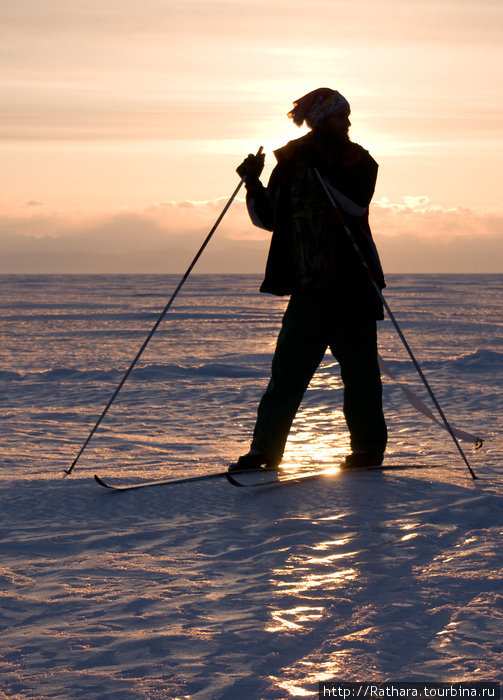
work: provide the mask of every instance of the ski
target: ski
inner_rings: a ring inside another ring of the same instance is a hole
[[[166,486],[225,478],[233,485],[239,487],[256,487],[274,484],[279,485],[301,482],[353,472],[414,469],[438,467],[442,465],[414,464],[416,465],[383,465],[375,467],[355,468],[348,468],[335,471],[331,468],[323,471],[311,472],[306,474],[268,470],[261,468],[253,470],[244,470],[231,472],[225,471],[177,479],[164,479],[155,481],[118,485],[108,483],[95,474],[94,480],[102,487],[112,492],[119,492],[157,486]],[[248,483],[238,480],[244,475],[267,477]]]
[[[258,487],[268,485],[283,485],[292,484],[341,475],[346,473],[369,472],[380,472],[388,470],[425,469],[439,467],[442,465],[412,464],[410,465],[384,465],[363,467],[343,468],[336,471],[332,468],[322,471],[304,474],[300,473],[295,474],[291,473],[274,472],[274,478],[270,478],[272,472],[268,472],[269,478],[257,480],[247,483],[235,478],[235,475],[241,476],[251,471],[235,473],[224,472],[224,474],[229,482],[233,485],[239,487]],[[256,476],[258,472],[261,476],[268,473],[265,470],[254,470],[252,473]]]
[[[105,481],[95,474],[93,479],[101,486],[114,492],[133,490],[149,487],[174,485],[192,482],[203,481],[207,481],[222,478],[227,475],[227,471],[222,472],[218,472],[189,477],[185,477],[180,479],[165,479],[147,482],[140,482],[131,484],[119,485],[110,484]],[[246,470],[246,473],[253,472],[267,472],[263,469]],[[244,471],[237,471],[236,474],[242,474]]]

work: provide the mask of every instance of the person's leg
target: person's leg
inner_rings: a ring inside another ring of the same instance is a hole
[[[296,295],[292,298],[285,313],[272,364],[270,382],[259,404],[251,448],[265,455],[271,463],[280,463],[291,425],[306,390],[313,375],[323,358],[327,346],[319,326],[319,314],[317,306],[309,296]]]
[[[386,447],[387,439],[387,430],[382,407],[382,386],[377,356],[377,343],[376,322],[372,319],[340,321],[333,328],[330,345],[332,352],[340,364],[342,378],[344,385],[344,413],[350,433],[352,453],[366,453],[376,455],[383,455]]]

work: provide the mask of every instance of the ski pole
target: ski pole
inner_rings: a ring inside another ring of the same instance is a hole
[[[65,474],[71,474],[80,457],[86,448],[131,373],[174,301],[219,225],[238,193],[247,176],[243,176],[211,229],[177,286],[169,300],[128,368],[124,374],[121,380],[78,453],[69,468],[64,470]],[[260,147],[256,155],[260,155],[264,147]]]
[[[371,282],[402,342],[411,360],[445,426],[456,446],[473,479],[478,478],[471,467],[465,454],[432,389],[410,347],[389,306],[358,244],[354,235],[349,228],[341,210],[316,167],[314,171],[338,218],[356,254],[363,266]]]

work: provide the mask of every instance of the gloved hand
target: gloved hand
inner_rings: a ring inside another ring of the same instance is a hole
[[[239,165],[236,171],[241,178],[246,177],[248,181],[254,181],[258,180],[264,167],[265,156],[262,152],[260,155],[249,154],[247,158]]]

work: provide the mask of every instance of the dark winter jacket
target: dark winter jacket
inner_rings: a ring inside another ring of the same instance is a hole
[[[340,313],[362,314],[383,318],[382,305],[339,219],[315,173],[315,167],[323,178],[342,213],[346,224],[355,238],[380,289],[385,286],[382,269],[368,223],[368,207],[374,192],[378,166],[366,150],[351,141],[327,144],[318,139],[313,131],[305,136],[289,143],[275,152],[277,164],[272,173],[267,188],[257,181],[248,184],[247,205],[250,217],[254,224],[273,233],[263,282],[260,291],[277,295],[288,295],[300,290],[318,290],[325,295],[331,295]]]

